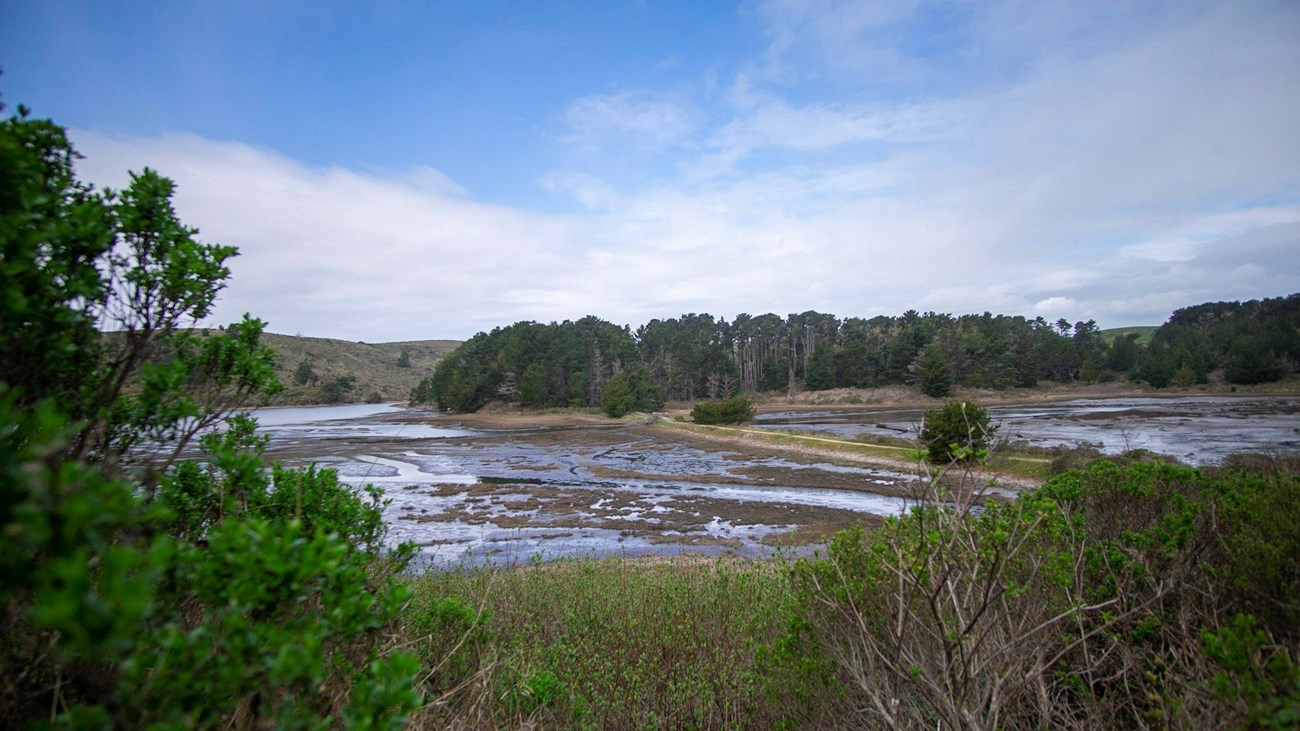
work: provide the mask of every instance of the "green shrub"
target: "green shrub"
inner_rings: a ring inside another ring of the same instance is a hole
[[[266,398],[277,390],[271,351],[259,343],[263,323],[247,317],[213,337],[185,329],[205,317],[227,281],[233,248],[203,244],[174,216],[172,182],[146,169],[114,196],[77,182],[71,167],[76,155],[59,126],[29,119],[21,113],[0,123],[0,323],[0,522],[0,727],[195,728],[320,728],[339,721],[352,728],[394,728],[416,705],[413,658],[389,645],[387,631],[411,591],[394,576],[410,556],[409,548],[387,554],[377,491],[356,492],[327,471],[267,469],[262,460],[265,441],[248,417],[233,418],[224,432],[215,430],[233,406]],[[196,438],[203,451],[203,463],[179,461]]]
[[[920,437],[931,463],[943,465],[953,462],[966,463],[983,460],[986,456],[996,427],[991,426],[987,409],[971,402],[951,402],[938,409],[927,410],[924,415]]]
[[[755,416],[755,411],[751,401],[743,396],[736,396],[722,401],[707,401],[696,404],[691,411],[692,418],[697,424],[716,425],[727,425],[748,423]]]
[[[351,391],[355,385],[356,380],[355,376],[348,375],[346,376],[339,376],[325,382],[321,387],[320,394],[321,402],[327,404],[341,403]]]

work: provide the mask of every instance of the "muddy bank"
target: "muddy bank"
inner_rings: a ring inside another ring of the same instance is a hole
[[[422,546],[422,560],[430,564],[522,560],[533,556],[660,556],[694,553],[764,556],[779,548],[811,545],[850,525],[903,510],[916,491],[911,474],[809,455],[717,444],[669,429],[607,420],[592,426],[574,422],[573,415],[561,415],[560,427],[525,421],[528,427],[488,430],[480,426],[500,420],[472,421],[411,410],[386,409],[362,418],[268,425],[270,457],[289,463],[313,463],[336,470],[345,481],[378,485],[391,501],[385,512],[394,541],[410,541]]]

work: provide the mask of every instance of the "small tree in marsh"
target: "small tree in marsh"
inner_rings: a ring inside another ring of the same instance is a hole
[[[319,376],[314,369],[309,358],[305,358],[299,364],[295,370],[294,375],[294,382],[300,385],[316,384],[319,380]]]
[[[353,388],[356,380],[355,376],[347,375],[336,377],[324,383],[321,388],[321,399],[322,403],[332,404],[341,403]]]
[[[954,461],[965,463],[982,460],[986,454],[996,428],[990,424],[990,418],[986,408],[970,402],[951,402],[938,409],[931,409],[924,414],[920,438],[926,449],[930,463],[944,465]]]

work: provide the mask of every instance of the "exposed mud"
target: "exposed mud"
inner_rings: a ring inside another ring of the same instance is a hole
[[[384,409],[352,419],[292,424],[281,418],[263,428],[271,434],[270,457],[289,463],[315,463],[335,469],[345,480],[381,486],[391,500],[386,512],[393,540],[419,543],[426,561],[443,564],[460,561],[521,560],[534,555],[670,555],[683,552],[765,555],[779,546],[805,546],[851,524],[902,511],[916,488],[910,474],[763,450],[730,450],[675,430],[618,422],[495,430],[467,430],[463,421],[421,411]]]

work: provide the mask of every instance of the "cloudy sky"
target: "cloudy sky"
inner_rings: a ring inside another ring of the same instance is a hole
[[[594,314],[625,325],[697,311],[723,316],[810,310],[868,317],[911,310],[1096,319],[1102,327],[1162,323],[1174,308],[1215,300],[1248,299],[1300,292],[1300,2],[1203,2],[817,0],[367,3],[322,1],[140,2],[0,0],[0,94],[72,129],[83,178],[117,188],[130,171],[152,166],[178,182],[177,209],[204,239],[241,249],[214,323],[252,312],[275,332],[371,341],[462,337],[522,319],[563,320]]]

